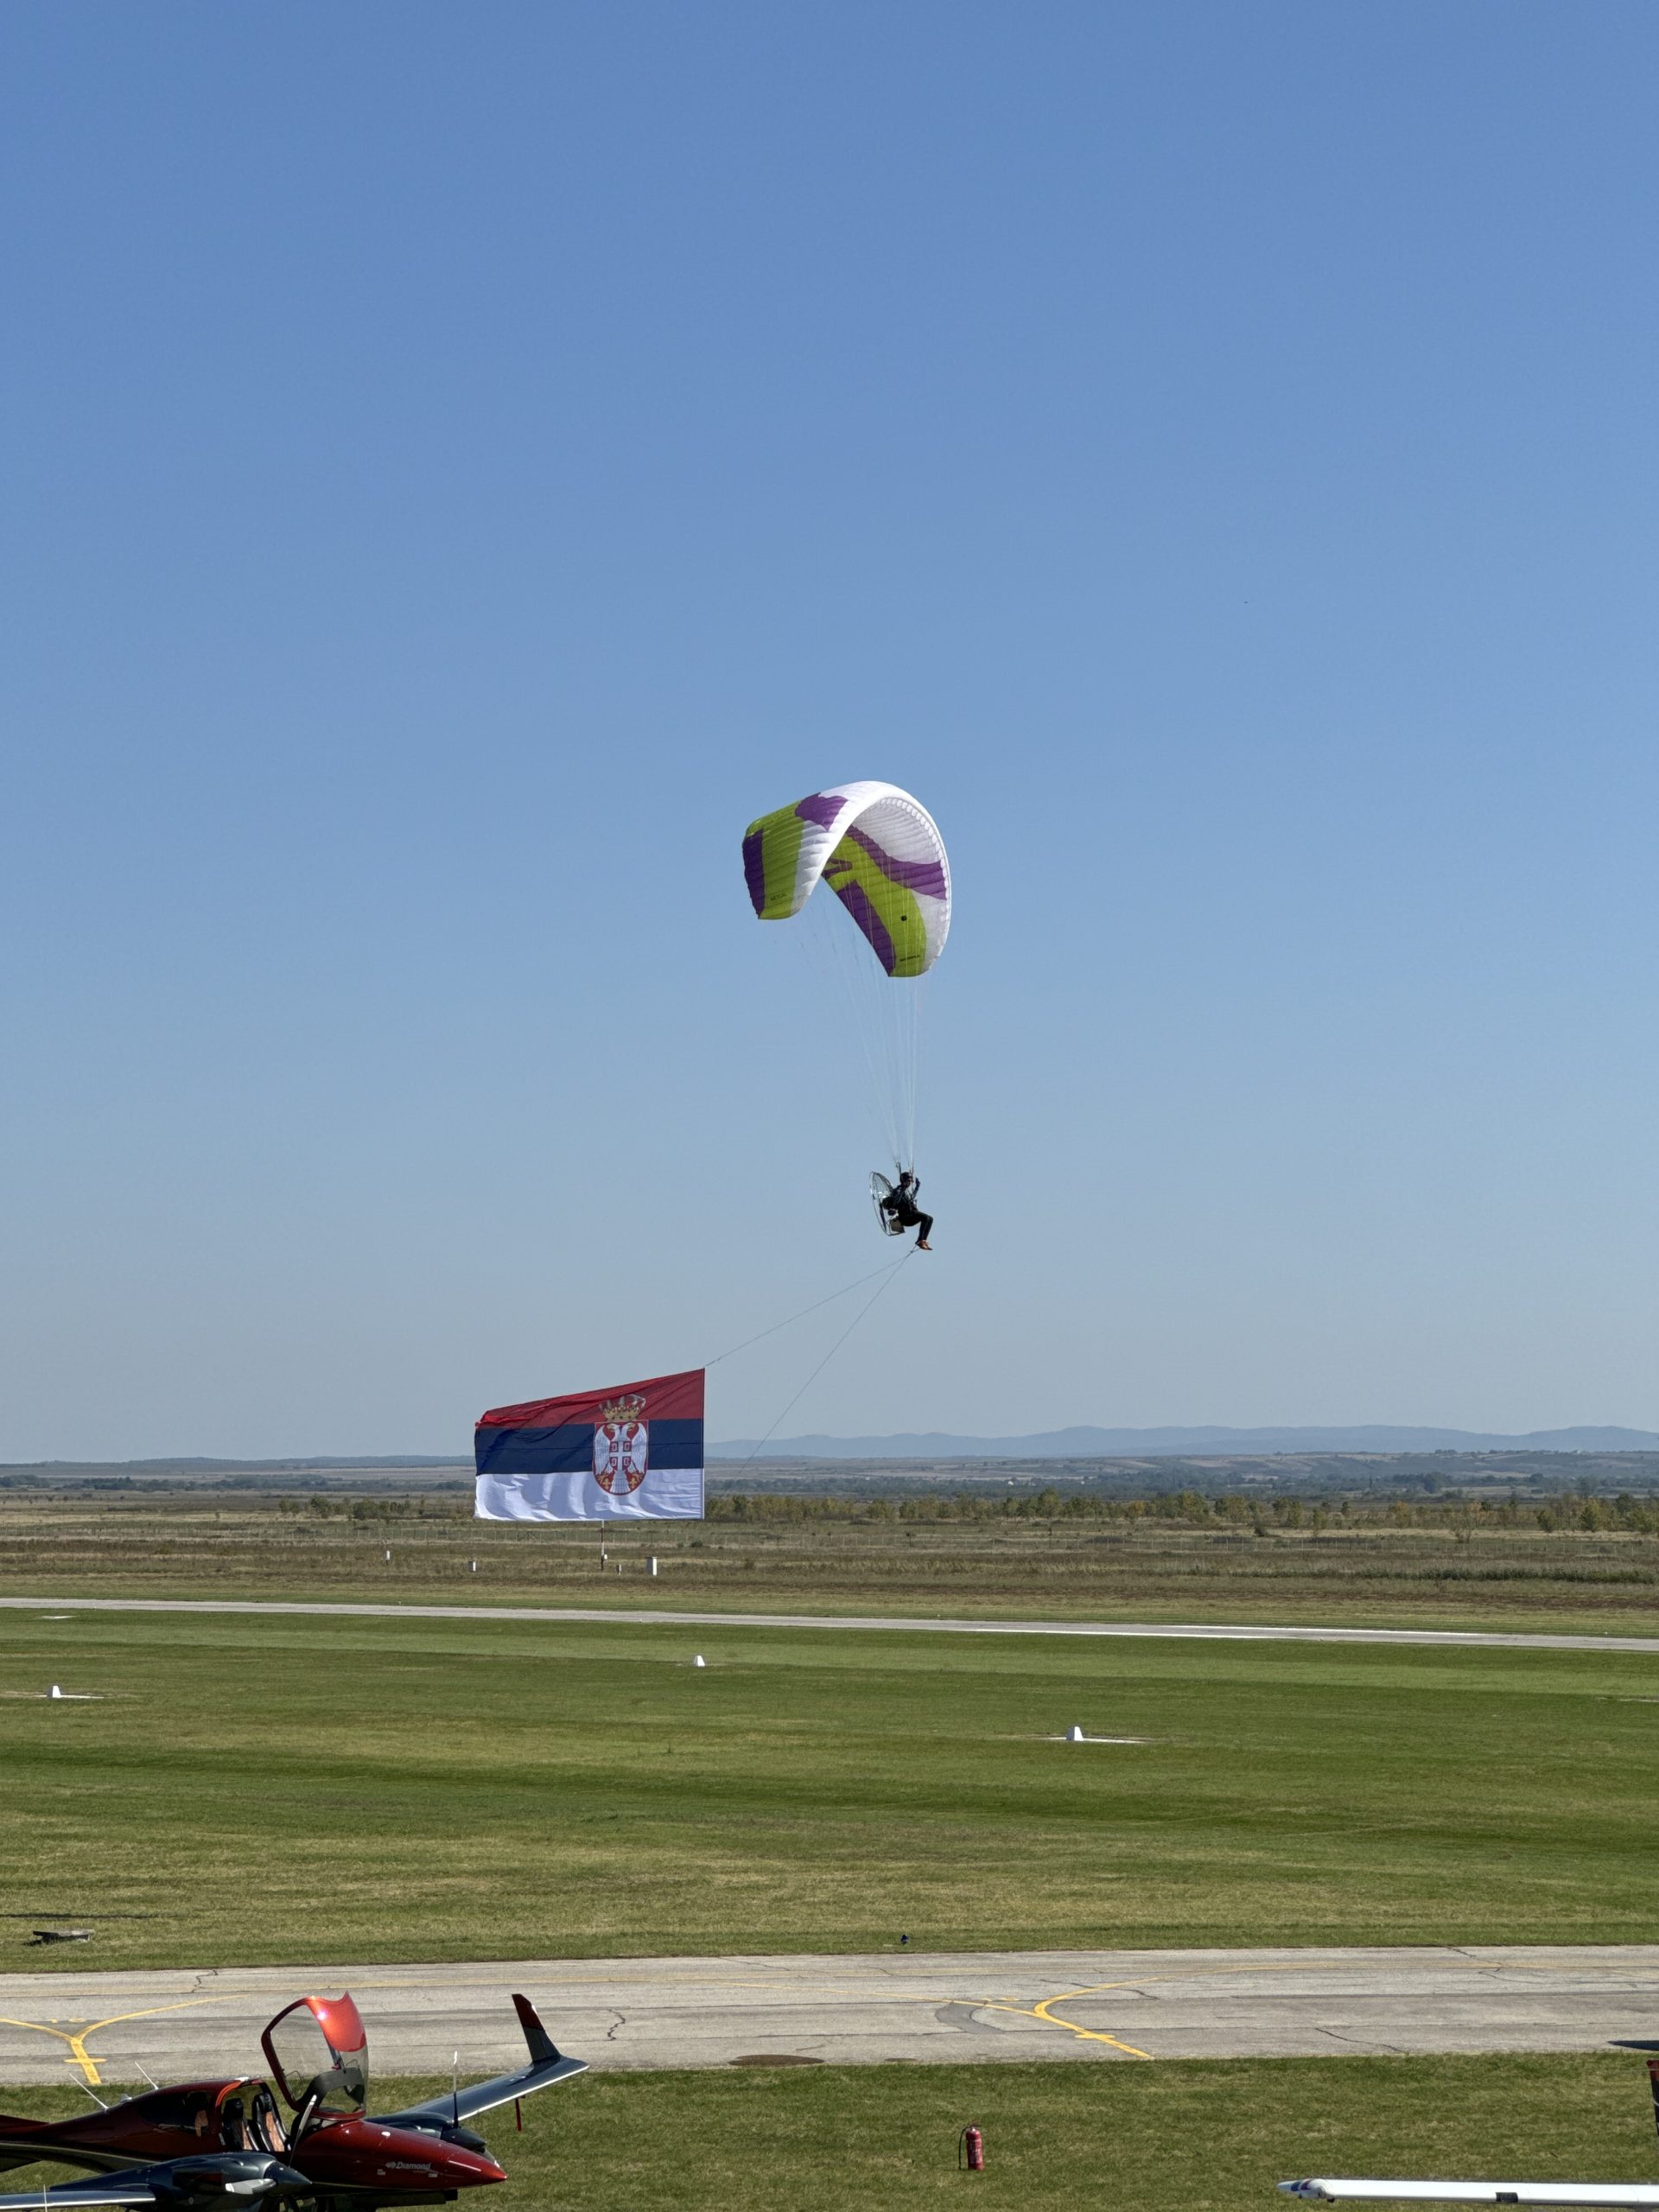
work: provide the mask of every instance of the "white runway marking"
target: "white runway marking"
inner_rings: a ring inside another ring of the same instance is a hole
[[[925,1617],[800,1615],[581,1607],[461,1606],[421,1604],[0,1596],[0,1608],[35,1610],[48,1606],[96,1611],[443,1619],[454,1621],[780,1629],[819,1631],[894,1631],[952,1634],[1282,1642],[1659,1654],[1659,1637],[1248,1624],[983,1620]]]

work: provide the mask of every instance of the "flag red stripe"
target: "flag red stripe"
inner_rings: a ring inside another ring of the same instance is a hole
[[[643,1397],[645,1402],[638,1417],[645,1420],[702,1420],[704,1410],[704,1371],[702,1368],[677,1374],[493,1408],[480,1416],[479,1427],[552,1427],[600,1421],[604,1404],[620,1399]]]

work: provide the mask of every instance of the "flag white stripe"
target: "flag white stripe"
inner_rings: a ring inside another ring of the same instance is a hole
[[[698,1469],[650,1469],[638,1489],[629,1493],[620,1486],[614,1494],[601,1488],[590,1470],[552,1474],[480,1474],[476,1478],[475,1518],[495,1521],[569,1522],[650,1519],[702,1519],[704,1513],[704,1471]]]

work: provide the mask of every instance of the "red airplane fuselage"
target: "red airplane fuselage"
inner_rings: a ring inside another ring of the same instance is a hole
[[[287,2153],[287,2162],[317,2183],[320,2196],[372,2193],[376,2203],[415,2202],[449,2196],[461,2189],[506,2180],[505,2171],[485,2152],[418,2129],[386,2126],[369,2116],[322,2116]]]
[[[0,2167],[41,2159],[107,2172],[213,2152],[269,2150],[315,2183],[320,2198],[362,2199],[378,2204],[439,2202],[464,2189],[505,2180],[505,2171],[484,2152],[421,2129],[388,2126],[364,2114],[320,2113],[295,2143],[289,2140],[263,2081],[246,2080],[185,2084],[154,2091],[89,2114],[53,2123],[0,2117]]]

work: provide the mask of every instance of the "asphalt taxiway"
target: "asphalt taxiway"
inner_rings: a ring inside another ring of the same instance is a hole
[[[528,1993],[560,2047],[599,2068],[710,2067],[744,2063],[1068,2059],[1134,2063],[1176,2057],[1581,2050],[1627,2043],[1659,2049],[1659,1945],[1147,1951],[627,1959],[431,1965],[302,1964],[282,1968],[100,1974],[80,1967],[0,1975],[0,2083],[127,2082],[264,2071],[258,2031],[279,2008],[300,1994],[353,1992],[368,2026],[372,2062],[379,2074],[483,2075],[523,2062],[511,1993]]]

